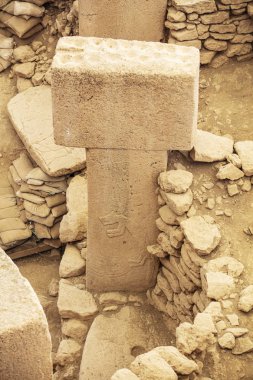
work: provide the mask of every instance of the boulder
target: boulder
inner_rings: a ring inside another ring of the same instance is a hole
[[[172,368],[159,354],[153,351],[137,356],[130,366],[131,370],[142,379],[151,380],[177,380],[178,376],[177,375]]]
[[[57,304],[60,316],[63,318],[75,318],[83,320],[91,319],[93,317],[98,313],[98,309],[96,303],[92,294],[85,290],[79,289],[65,280],[60,280],[59,287],[59,295]]]
[[[188,375],[195,371],[198,371],[198,366],[196,362],[187,358],[185,355],[181,354],[177,348],[173,346],[165,346],[161,347],[156,347],[153,351],[159,354],[173,369],[177,374],[186,375]]]
[[[59,269],[59,273],[60,277],[65,278],[77,276],[81,275],[85,273],[85,260],[82,258],[79,250],[75,245],[71,244],[67,244],[61,261]]]
[[[179,325],[176,329],[176,345],[180,352],[184,354],[190,354],[197,350],[200,351],[204,351],[209,345],[214,343],[215,341],[213,334],[209,330],[205,328],[196,326],[189,323],[185,322]]]
[[[203,287],[206,291],[207,296],[212,299],[217,300],[224,299],[222,298],[227,298],[234,292],[235,286],[234,280],[233,277],[232,277],[220,272],[207,272],[205,275],[205,281],[201,281],[203,282]]]
[[[190,209],[191,206],[193,201],[193,196],[192,192],[189,188],[185,193],[182,194],[166,193],[162,191],[161,190],[161,194],[163,198],[167,204],[175,214],[181,216]]]
[[[195,250],[201,255],[207,255],[211,253],[218,245],[221,239],[220,231],[217,224],[211,223],[202,216],[193,216],[180,223],[180,225],[187,240],[190,244],[194,250]]]
[[[206,131],[198,130],[195,141],[193,149],[190,154],[191,158],[195,161],[204,162],[209,162],[220,161],[225,160],[227,155],[233,153],[233,141],[225,136],[218,136]]]
[[[193,180],[193,176],[191,172],[184,170],[169,170],[171,171],[161,172],[158,178],[158,183],[163,191],[168,192],[170,192],[178,194],[184,193],[189,189],[191,185]]]

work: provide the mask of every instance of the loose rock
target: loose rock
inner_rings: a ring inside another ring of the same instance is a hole
[[[253,285],[249,285],[249,286],[242,290],[240,294],[238,305],[238,309],[242,311],[247,312],[251,311],[253,308]]]
[[[191,185],[193,180],[193,176],[191,172],[183,170],[169,170],[171,171],[163,172],[160,174],[158,179],[158,183],[163,191],[168,192],[170,192],[178,194],[184,193],[188,190]]]

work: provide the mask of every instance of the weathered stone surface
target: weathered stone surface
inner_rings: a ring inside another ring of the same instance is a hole
[[[209,50],[213,51],[217,51],[217,52],[226,50],[228,45],[226,41],[223,41],[217,40],[213,38],[207,38],[204,42],[204,47]]]
[[[17,88],[17,89],[19,93],[25,91],[30,88],[33,87],[31,80],[19,77],[18,76],[16,84]]]
[[[169,338],[167,329],[161,320],[157,322],[157,314],[146,308],[136,308],[131,306],[127,306],[122,308],[119,312],[109,316],[99,315],[94,321],[87,336],[80,371],[80,380],[108,380],[118,368],[122,368],[129,367],[130,363],[135,359],[136,353],[142,353],[150,350],[158,346],[165,345]]]
[[[168,192],[170,192],[178,194],[184,193],[189,189],[191,185],[193,180],[193,176],[191,172],[184,170],[169,170],[171,171],[161,172],[158,178],[158,183],[163,191]]]
[[[200,216],[194,216],[187,219],[180,224],[183,231],[187,240],[194,249],[201,255],[205,255],[209,254],[216,248],[220,241],[221,235],[217,224],[208,222],[204,217]]]
[[[52,68],[52,80],[54,123],[56,142],[68,146],[84,146],[88,148],[159,150],[177,149],[188,150],[192,148],[196,129],[198,94],[199,53],[194,49],[181,46],[148,42],[115,40],[77,37],[66,37],[59,40]],[[180,82],[180,91],[171,91],[175,84]],[[76,98],[83,99],[77,107]],[[166,108],[160,103],[160,98],[166,103]],[[117,100],[117,113],[113,106]],[[155,111],[150,113],[150,103]],[[141,58],[141,54],[145,54],[145,61]],[[87,75],[93,80],[87,82]],[[94,60],[94,54],[100,58]],[[184,108],[178,106],[184,102]],[[99,80],[99,88],[95,85]],[[68,59],[71,54],[72,60]],[[76,71],[78,66],[78,76]]]
[[[173,7],[169,7],[168,9],[167,18],[170,22],[173,22],[178,23],[186,21],[186,16],[184,12],[180,11]]]
[[[232,24],[225,25],[223,24],[218,24],[216,25],[211,25],[210,28],[210,32],[221,33],[221,34],[226,33],[235,33],[236,31],[236,25]]]
[[[99,303],[104,306],[104,305],[113,304],[122,305],[126,303],[128,299],[126,294],[121,293],[117,292],[106,292],[108,293],[104,293],[100,294],[99,299]]]
[[[242,311],[247,312],[251,311],[253,308],[253,285],[249,285],[249,286],[243,289],[240,294],[238,305],[238,309]]]
[[[253,141],[242,141],[235,143],[234,147],[242,162],[242,169],[244,172],[246,176],[252,176],[253,174]]]
[[[171,34],[172,37],[179,41],[185,41],[194,40],[198,38],[198,34],[196,28],[196,27],[193,29],[189,29],[191,30],[186,29],[180,30],[171,30],[170,34]]]
[[[34,74],[35,68],[35,63],[33,62],[26,62],[28,63],[15,64],[13,67],[13,72],[19,77],[25,78],[27,79],[31,78]]]
[[[201,49],[200,54],[200,63],[203,65],[209,64],[212,60],[214,57],[216,53],[215,51],[211,51],[203,49]]]
[[[16,61],[25,62],[35,57],[35,53],[32,48],[28,45],[23,45],[16,47],[13,51],[13,56],[15,60]]]
[[[77,341],[83,342],[88,332],[89,328],[87,322],[78,320],[79,319],[68,319],[62,321],[62,333],[66,336],[71,338]]]
[[[235,278],[240,276],[242,273],[244,269],[244,265],[234,258],[229,256],[223,256],[209,261],[202,267],[207,271],[218,272],[222,272],[230,276]]]
[[[79,28],[81,36],[92,37],[99,37],[119,39],[130,40],[159,41],[163,39],[163,27],[167,4],[167,0],[153,0],[145,1],[145,0],[134,3],[130,0],[115,0],[109,2],[105,0],[88,0],[79,2]]]
[[[77,276],[82,275],[85,271],[85,261],[81,256],[79,249],[74,246],[76,245],[68,244],[67,244],[61,261],[59,269],[59,273],[60,277],[65,278]]]
[[[236,342],[235,338],[233,334],[229,332],[225,333],[225,334],[218,338],[218,342],[221,348],[232,349],[235,347]]]
[[[177,9],[186,13],[192,13],[196,12],[198,14],[211,13],[217,10],[217,8],[214,0],[173,0],[172,3],[176,8]]]
[[[130,367],[133,372],[138,375],[141,379],[165,380],[177,380],[178,376],[177,375],[169,364],[159,355],[154,351],[153,351],[140,355],[131,363]]]
[[[138,377],[131,371],[128,369],[124,368],[115,372],[113,376],[112,375],[111,380],[136,380],[141,379]]]
[[[238,26],[237,29],[238,34],[245,34],[252,33],[253,31],[253,21],[250,19],[245,19],[247,20],[242,20],[240,21]]]
[[[161,192],[162,197],[173,212],[178,215],[181,216],[190,209],[191,206],[193,201],[193,196],[192,192],[189,188],[185,193],[182,194],[166,193],[162,191]]]
[[[159,209],[159,214],[161,218],[166,224],[171,225],[179,225],[182,220],[184,220],[184,217],[181,216],[181,217],[176,214],[170,209],[168,205],[165,205]]]
[[[81,290],[67,282],[66,280],[60,280],[59,287],[59,296],[57,304],[59,312],[62,318],[75,318],[83,320],[89,319],[97,314],[98,310],[96,303],[91,293],[85,290]]]
[[[220,168],[216,175],[217,178],[222,180],[226,179],[233,180],[237,180],[243,177],[244,175],[243,171],[238,168],[231,163],[230,163],[220,167]]]
[[[240,337],[240,336],[244,335],[250,331],[246,328],[234,327],[230,328],[228,328],[227,327],[226,332],[230,332],[231,333],[236,337]]]
[[[229,58],[236,56],[246,55],[252,51],[252,47],[251,43],[246,43],[242,44],[238,43],[236,44],[232,43],[234,44],[228,44],[228,47],[225,53]]]
[[[56,363],[62,366],[73,363],[80,358],[82,351],[82,347],[79,343],[72,339],[63,339],[60,343],[55,359]]]
[[[198,130],[195,141],[193,150],[191,152],[191,156],[194,161],[204,162],[208,162],[221,161],[225,159],[227,155],[233,153],[233,141],[226,137],[220,136],[215,135],[209,132]]]
[[[185,355],[181,354],[177,348],[173,346],[166,346],[162,347],[158,347],[153,350],[155,352],[159,354],[174,370],[177,374],[186,375],[188,375],[195,371],[198,371],[198,365],[192,360],[188,359]]]
[[[253,341],[248,337],[240,337],[236,339],[236,343],[234,348],[232,351],[232,353],[236,355],[240,355],[245,353],[252,352],[253,350]]]
[[[10,118],[16,131],[33,159],[48,175],[57,176],[67,174],[82,169],[85,165],[85,149],[67,148],[55,144],[53,137],[52,105],[51,100],[51,91],[50,86],[39,86],[27,90],[15,96],[8,104],[8,110]]]
[[[215,334],[216,332],[217,334],[217,330],[214,324],[211,314],[204,312],[202,313],[198,313],[195,317],[194,321],[194,325],[198,327],[207,329],[210,332]]]
[[[253,17],[253,3],[251,3],[253,2],[249,3],[247,7],[247,11],[250,17]]]
[[[0,283],[1,291],[0,314],[0,356],[1,380],[16,380],[25,379],[30,380],[39,379],[52,380],[51,344],[51,340],[45,315],[37,297],[30,284],[21,274],[10,258],[0,248]]]
[[[201,16],[201,22],[204,24],[218,24],[222,23],[228,19],[229,19],[229,12],[225,11],[220,11],[207,15],[205,15]]]
[[[220,272],[209,272],[205,274],[205,277],[206,283],[203,284],[203,286],[206,291],[208,297],[212,299],[218,300],[229,297],[233,292],[235,288],[233,277],[232,277]]]
[[[222,303],[213,301],[209,303],[203,312],[211,315],[213,320],[215,321],[219,321],[223,316],[221,306],[221,304]]]
[[[55,297],[58,295],[59,287],[59,280],[54,278],[53,278],[50,283],[48,287],[48,292],[50,296]]]
[[[208,345],[214,343],[215,340],[213,334],[205,328],[198,327],[187,322],[183,322],[176,329],[176,343],[177,347],[182,353],[186,354],[190,354],[196,350],[203,351],[207,348]]]
[[[68,213],[63,216],[60,227],[60,239],[63,243],[74,241],[81,240],[85,237],[87,233],[88,213],[88,203],[87,184],[87,180],[85,176],[77,175],[71,180],[66,193],[66,201]]]

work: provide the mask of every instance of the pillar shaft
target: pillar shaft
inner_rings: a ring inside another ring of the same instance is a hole
[[[157,185],[157,177],[160,172],[166,169],[167,163],[167,151],[146,151],[99,149],[88,149],[87,154],[88,186],[88,210],[89,214],[88,229],[87,281],[87,287],[92,290],[100,290],[109,291],[113,290],[132,291],[143,291],[153,285],[157,274],[157,261],[147,253],[146,245],[153,244],[157,237],[158,232],[156,228],[155,223],[158,213],[157,199],[155,192]]]

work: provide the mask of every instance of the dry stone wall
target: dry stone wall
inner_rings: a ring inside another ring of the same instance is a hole
[[[167,19],[165,23],[166,32],[168,37],[168,43],[190,46],[200,49],[201,63],[203,65],[209,64],[213,67],[216,68],[224,64],[234,57],[239,61],[247,60],[252,58],[253,24],[252,13],[253,3],[248,0],[169,0],[168,7]]]

